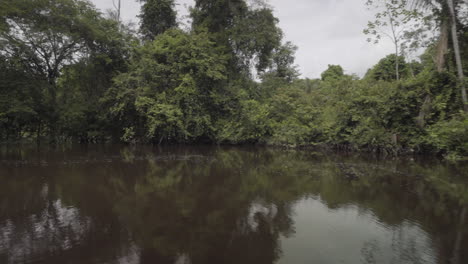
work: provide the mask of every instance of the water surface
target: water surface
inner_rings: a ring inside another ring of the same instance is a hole
[[[34,148],[0,147],[0,263],[257,263],[331,263],[468,263],[468,218],[467,214],[468,192],[468,166],[464,164],[450,164],[430,158],[396,159],[260,148],[206,147],[126,147],[83,146],[38,150]]]

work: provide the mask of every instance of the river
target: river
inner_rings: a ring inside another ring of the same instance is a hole
[[[316,263],[326,264],[345,263],[468,263],[468,163],[451,163],[428,157],[397,158],[352,154],[323,153],[306,150],[287,150],[252,147],[181,146],[163,147],[85,146],[46,148],[4,146],[0,148],[0,263],[45,263],[50,264],[93,263],[196,263],[293,264]]]

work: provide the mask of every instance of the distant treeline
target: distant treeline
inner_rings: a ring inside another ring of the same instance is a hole
[[[283,40],[283,33],[271,8],[260,0],[250,4],[245,0],[197,0],[190,10],[191,26],[178,25],[174,0],[142,0],[139,29],[121,22],[118,12],[100,13],[90,2],[83,0],[1,0],[0,5],[0,140],[5,142],[34,141],[53,143],[72,142],[116,142],[157,144],[188,143],[266,144],[288,146],[308,146],[323,145],[393,153],[410,151],[447,154],[453,158],[468,155],[468,117],[464,110],[463,90],[465,86],[468,61],[468,23],[464,14],[467,5],[463,1],[439,0],[436,5],[421,7],[430,15],[419,18],[402,37],[400,50],[384,58],[368,71],[364,78],[346,75],[340,65],[330,65],[319,80],[301,79],[294,63],[296,46]],[[419,60],[410,60],[406,50],[426,50]],[[366,34],[377,33],[376,27],[387,24],[377,22],[369,24]],[[406,1],[402,4],[392,11],[406,14]],[[439,33],[425,41],[418,41],[430,31]]]

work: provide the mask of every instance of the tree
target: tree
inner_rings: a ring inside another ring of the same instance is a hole
[[[74,63],[63,68],[57,83],[57,89],[58,93],[57,98],[58,103],[57,108],[59,115],[59,122],[60,134],[64,137],[69,138],[83,143],[90,142],[102,142],[109,138],[115,130],[114,125],[105,116],[106,109],[101,100],[113,83],[113,78],[121,72],[126,72],[128,69],[128,63],[134,50],[134,47],[138,41],[135,36],[128,32],[127,28],[111,17],[99,19],[101,26],[105,32],[105,38],[96,38],[95,44],[92,48],[88,48],[87,56],[83,57]]]
[[[339,65],[328,65],[328,69],[324,71],[321,75],[321,77],[322,81],[326,81],[337,80],[341,79],[344,75],[344,73],[343,68]]]
[[[417,7],[424,8],[430,7],[434,9],[440,9],[435,13],[439,15],[440,27],[440,38],[439,43],[440,54],[445,54],[448,48],[448,32],[450,27],[450,34],[452,39],[452,43],[454,51],[455,63],[456,63],[457,73],[460,84],[461,95],[463,106],[464,111],[468,113],[468,101],[465,84],[465,80],[464,75],[460,49],[460,45],[458,37],[457,24],[457,20],[456,5],[462,1],[446,0],[412,0],[413,4]],[[440,8],[437,7],[438,4]]]
[[[41,114],[45,111],[41,95],[38,91],[38,87],[43,87],[47,83],[35,80],[33,76],[28,75],[20,65],[16,65],[12,62],[1,56],[0,57],[0,140],[13,141],[22,138],[22,133],[27,132],[33,133]]]
[[[28,77],[39,83],[47,82],[47,85],[36,85],[34,93],[42,98],[36,100],[36,108],[41,109],[37,126],[38,134],[41,134],[42,123],[49,129],[49,134],[54,138],[58,132],[59,109],[58,105],[59,89],[58,80],[66,67],[99,54],[110,54],[118,50],[108,44],[114,41],[112,32],[115,22],[103,19],[100,14],[88,1],[76,0],[6,0],[0,2],[0,10],[2,10],[2,29],[0,33],[0,43],[2,47],[0,54],[12,65],[21,65],[16,67],[26,72]],[[106,62],[110,64],[110,57]]]
[[[160,35],[156,40],[138,48],[129,66],[129,71],[121,74],[114,79],[114,86],[108,92],[104,100],[109,110],[109,116],[121,129],[120,137],[125,141],[138,141],[159,143],[164,142],[188,142],[211,134],[214,113],[209,111],[213,103],[213,97],[217,93],[214,89],[216,82],[225,79],[225,63],[226,56],[215,46],[208,33],[189,34],[177,29],[171,29]]]
[[[33,72],[43,75],[48,80],[50,84],[54,84],[63,66],[72,62],[82,56],[85,49],[93,44],[93,37],[97,32],[93,24],[100,14],[87,1],[73,0],[6,0],[1,3],[2,7],[10,5],[16,7],[6,14],[7,30],[1,33],[0,40],[4,45],[2,52],[11,58],[16,57]]]
[[[368,0],[366,3],[367,6],[379,10],[375,15],[375,21],[369,21],[366,29],[364,29],[364,33],[371,36],[367,40],[376,44],[380,42],[383,36],[388,37],[394,45],[396,62],[395,64],[396,80],[400,80],[399,69],[400,63],[399,58],[401,55],[401,46],[406,28],[412,24],[415,20],[421,16],[421,14],[414,10],[407,10],[408,2],[407,0]]]
[[[223,34],[234,26],[237,18],[241,18],[245,17],[249,9],[245,0],[195,0],[195,7],[191,9],[191,14],[193,21],[193,28],[206,28],[209,32]]]
[[[139,18],[141,19],[140,24],[140,31],[143,35],[146,40],[153,40],[157,36],[163,33],[167,30],[171,28],[177,27],[177,13],[175,10],[175,5],[174,0],[140,0],[143,4],[140,13]]]
[[[428,49],[433,50],[434,47],[438,45],[437,23],[434,18],[434,14],[428,14],[417,19],[410,29],[403,31],[403,39],[401,43],[401,54],[407,62],[411,61],[415,62],[415,55],[421,59],[421,49]],[[443,67],[445,56],[441,53],[430,59],[435,63],[437,71],[441,72]],[[418,63],[408,63],[410,73],[412,77],[416,77],[419,68],[413,68]]]
[[[95,38],[98,33],[95,21],[99,15],[98,11],[93,8],[89,2],[77,0],[34,0],[30,1],[22,0],[5,0],[0,5],[0,9],[13,6],[5,16],[7,30],[0,32],[0,40],[3,44],[2,52],[10,60],[14,60],[23,65],[31,74],[47,80],[49,84],[47,91],[47,103],[53,108],[56,104],[56,81],[63,67],[74,62],[85,55],[86,49],[94,45]],[[56,114],[52,113],[52,120]]]
[[[117,0],[117,4],[116,5],[115,0],[113,0],[113,4],[115,9],[116,15],[116,19],[119,23],[120,22],[121,10],[121,0]]]
[[[451,32],[455,58],[458,76],[460,83],[462,97],[463,107],[465,112],[468,112],[468,102],[466,90],[465,86],[465,82],[462,63],[460,52],[460,49],[457,30],[457,21],[455,12],[454,1],[452,0],[446,0],[449,7],[449,11],[451,20]]]
[[[279,78],[289,83],[295,80],[299,76],[299,72],[294,64],[295,60],[295,54],[297,47],[290,42],[286,42],[286,43],[275,49],[272,56],[272,62],[269,71],[265,74],[271,77],[272,76]]]
[[[272,65],[274,54],[281,50],[283,48],[281,43],[283,35],[282,31],[277,25],[279,21],[273,14],[272,10],[268,8],[261,8],[263,9],[250,10],[246,12],[245,17],[238,17],[234,20],[235,24],[229,32],[231,45],[233,51],[237,60],[238,66],[245,69],[249,69],[253,65],[258,72],[262,72]]]
[[[259,72],[263,72],[272,65],[272,61],[275,50],[281,49],[283,33],[278,26],[278,20],[274,15],[272,9],[265,5],[262,5],[258,8],[249,7],[245,0],[197,0],[195,6],[191,11],[191,15],[193,19],[193,28],[196,30],[207,30],[214,35],[218,46],[225,48],[226,53],[231,55],[229,66],[233,75],[238,75],[238,72],[249,75],[253,67]]]
[[[408,74],[408,66],[403,56],[396,58],[395,54],[391,54],[383,58],[373,67],[367,72],[365,77],[370,79],[377,80],[391,81],[396,79],[397,74],[395,65],[398,61],[400,65],[398,68],[399,71],[398,74],[401,77],[406,77]]]

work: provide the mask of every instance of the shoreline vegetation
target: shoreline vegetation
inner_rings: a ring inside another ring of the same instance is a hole
[[[324,148],[382,153],[391,155],[422,154],[442,155],[451,160],[462,160],[468,158],[468,120],[466,94],[468,63],[468,22],[465,16],[466,2],[449,0],[419,1],[368,1],[367,5],[377,16],[364,31],[371,42],[378,43],[387,27],[401,27],[402,35],[392,37],[396,52],[383,58],[362,77],[347,74],[340,65],[331,65],[316,79],[302,79],[294,63],[296,46],[286,41],[270,6],[259,0],[254,4],[244,0],[197,0],[190,10],[191,26],[183,29],[179,24],[174,0],[141,0],[140,27],[125,24],[120,19],[119,10],[101,13],[87,0],[2,0],[0,4],[0,142],[7,144],[39,142],[45,144],[82,143],[166,144],[201,144],[263,145],[296,148]]]

